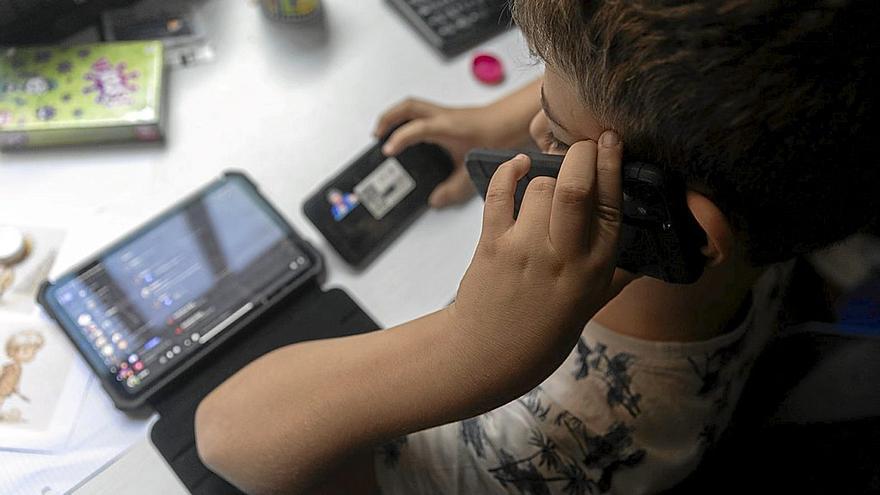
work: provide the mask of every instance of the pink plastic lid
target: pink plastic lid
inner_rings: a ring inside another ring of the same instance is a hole
[[[503,66],[500,60],[494,56],[486,53],[481,53],[474,56],[472,64],[472,70],[476,78],[480,81],[486,84],[497,84],[503,81],[504,77],[504,71]]]

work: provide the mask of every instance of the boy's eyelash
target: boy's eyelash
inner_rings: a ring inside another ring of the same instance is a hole
[[[553,132],[548,130],[545,136],[547,140],[551,147],[559,151],[566,151],[571,147],[558,139],[553,133]]]

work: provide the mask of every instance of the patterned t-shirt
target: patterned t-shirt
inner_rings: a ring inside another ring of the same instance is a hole
[[[753,289],[750,309],[738,328],[710,340],[688,343],[653,342],[622,335],[593,322],[587,324],[579,341],[560,368],[535,389],[516,400],[480,416],[411,434],[379,448],[376,457],[376,476],[383,495],[412,494],[544,494],[653,493],[673,487],[695,469],[704,452],[726,426],[752,364],[777,326],[782,290],[790,272],[791,262],[770,267]]]

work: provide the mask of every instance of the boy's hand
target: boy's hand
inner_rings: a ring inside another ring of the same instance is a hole
[[[450,154],[455,165],[453,172],[445,181],[438,185],[429,197],[430,207],[438,208],[464,202],[476,193],[464,165],[465,154],[472,148],[492,145],[493,138],[490,131],[492,127],[486,108],[451,108],[439,106],[419,99],[408,99],[388,110],[381,116],[374,133],[378,137],[384,136],[390,129],[403,122],[407,122],[390,135],[383,149],[384,155],[395,156],[408,147],[420,142],[430,142],[445,148]]]
[[[383,137],[394,127],[405,122],[389,136],[383,151],[388,156],[395,156],[407,147],[420,142],[430,142],[444,147],[451,155],[455,164],[455,169],[448,179],[436,187],[429,199],[429,203],[434,209],[464,202],[476,193],[464,165],[464,157],[471,149],[480,147],[495,148],[510,148],[529,141],[528,129],[530,121],[540,107],[540,79],[532,83],[486,106],[480,107],[452,108],[440,106],[418,99],[408,99],[394,106],[381,116],[374,131],[375,137]]]
[[[448,311],[453,324],[472,343],[493,347],[511,387],[532,387],[555,370],[572,348],[587,321],[625,286],[633,277],[620,270],[614,278],[622,199],[621,145],[613,131],[605,131],[598,144],[589,140],[575,143],[565,157],[558,179],[538,176],[529,183],[518,218],[513,218],[516,182],[526,174],[530,166],[528,157],[520,155],[500,167],[492,178],[486,197],[482,233],[474,258],[461,283],[456,300]]]

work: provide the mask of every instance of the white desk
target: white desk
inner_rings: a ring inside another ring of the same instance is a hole
[[[482,86],[470,76],[468,54],[448,62],[442,59],[381,0],[324,0],[326,15],[325,27],[277,24],[264,19],[257,7],[243,0],[213,0],[201,7],[217,57],[212,63],[171,72],[168,84],[170,108],[167,142],[163,146],[121,145],[0,154],[0,223],[61,227],[69,233],[54,273],[78,261],[228,168],[244,169],[305,237],[327,256],[327,285],[343,287],[382,325],[395,325],[438,308],[450,301],[469,260],[479,234],[481,203],[475,200],[462,207],[426,214],[363,273],[351,272],[302,215],[300,206],[309,193],[371,142],[370,132],[378,115],[390,105],[410,94],[449,104],[483,104],[533,79],[538,73],[518,32],[512,30],[481,47],[499,55],[507,67],[507,81],[496,87]],[[124,421],[123,435],[136,448],[82,486],[78,493],[174,493],[183,491],[146,440],[147,420]],[[71,479],[52,487],[55,493],[67,490],[83,480]],[[92,407],[111,408],[108,400]]]

